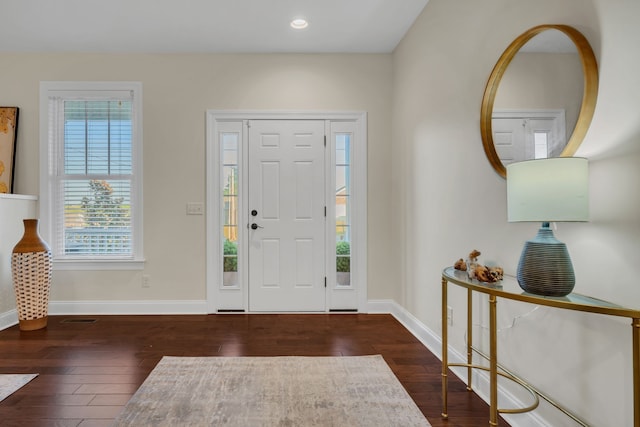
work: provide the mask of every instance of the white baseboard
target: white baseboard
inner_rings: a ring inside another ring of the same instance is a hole
[[[370,300],[368,304],[368,313],[388,313],[392,315],[424,345],[442,361],[442,340],[438,335],[427,327],[408,311],[393,300]],[[549,426],[550,424],[533,412],[521,414],[500,414],[512,427],[534,427]],[[480,398],[489,404],[489,376],[487,372],[475,370],[472,377],[474,391]],[[521,401],[503,388],[499,386],[498,391],[498,398],[502,407],[516,408],[529,406],[530,402]],[[454,349],[449,349],[448,357],[450,363],[466,363],[466,356]],[[467,378],[467,368],[451,368],[451,371],[466,384]]]
[[[0,330],[6,329],[14,325],[18,324],[18,315],[16,309],[13,309],[6,312],[0,314]]]
[[[370,300],[368,304],[368,313],[385,313],[393,315],[397,320],[417,338],[433,353],[440,359],[442,359],[442,343],[440,337],[428,328],[409,312],[394,301],[392,300]]]

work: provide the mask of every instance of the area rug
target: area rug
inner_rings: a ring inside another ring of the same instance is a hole
[[[305,426],[328,427],[367,426],[427,427],[431,426],[381,356],[346,357],[164,357],[130,400],[115,421],[114,426],[182,426],[292,427]]]
[[[0,402],[35,378],[39,374],[0,374]]]

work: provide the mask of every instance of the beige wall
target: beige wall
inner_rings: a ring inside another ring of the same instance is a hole
[[[475,248],[482,251],[481,262],[495,261],[513,275],[524,240],[534,237],[538,224],[511,224],[506,221],[505,181],[492,170],[484,154],[479,132],[479,112],[485,82],[503,49],[524,30],[543,23],[569,24],[579,29],[590,40],[600,64],[600,87],[598,104],[592,126],[578,154],[590,158],[590,223],[560,224],[555,236],[567,243],[577,275],[576,291],[625,304],[640,306],[640,287],[636,285],[640,235],[640,109],[640,57],[637,52],[640,29],[636,22],[640,12],[640,3],[620,0],[543,0],[535,2],[524,0],[431,0],[394,54],[393,161],[393,187],[407,189],[393,195],[393,204],[400,207],[403,242],[395,247],[404,278],[402,305],[434,331],[440,331],[440,270]],[[590,316],[502,301],[499,305],[499,351],[505,364],[596,426],[631,426],[631,333],[629,322],[595,315]],[[450,341],[460,352],[464,347],[463,313],[466,301],[461,290],[450,291],[450,302],[455,312]],[[553,427],[575,425],[544,405],[536,413],[546,418]],[[475,334],[485,334],[487,322],[478,318]]]
[[[78,272],[54,271],[52,301],[120,300],[205,300],[205,216],[186,216],[186,202],[205,202],[205,110],[210,109],[294,110],[341,110],[366,111],[368,115],[369,208],[369,296],[373,298],[391,298],[397,296],[388,285],[392,277],[388,267],[390,210],[388,201],[390,192],[389,180],[391,93],[391,55],[105,55],[83,54],[1,54],[0,91],[4,105],[17,105],[21,108],[17,160],[16,192],[38,194],[38,93],[40,80],[121,80],[142,82],[144,102],[144,238],[146,265],[144,273],[151,276],[151,288],[141,288],[141,272]]]

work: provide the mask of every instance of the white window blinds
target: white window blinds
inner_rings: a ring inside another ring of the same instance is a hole
[[[135,218],[140,196],[137,192],[136,145],[141,143],[136,138],[136,104],[133,90],[113,90],[73,91],[52,91],[48,98],[50,206],[52,217],[50,221],[54,259],[134,259],[139,251],[137,246],[141,244]]]

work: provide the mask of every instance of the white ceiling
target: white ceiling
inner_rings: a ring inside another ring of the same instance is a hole
[[[0,30],[0,52],[120,52],[170,53],[184,52],[195,53],[214,52],[255,53],[293,52],[298,53],[335,53],[340,52],[387,53],[393,51],[429,0],[0,0],[3,20]],[[305,17],[310,23],[307,29],[295,32],[288,24],[294,17]]]

